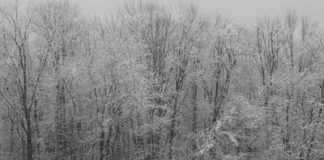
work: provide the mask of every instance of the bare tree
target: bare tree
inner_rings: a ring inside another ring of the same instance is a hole
[[[18,119],[19,127],[21,127],[24,135],[22,139],[23,151],[26,147],[26,153],[21,156],[26,158],[28,160],[33,160],[34,150],[33,143],[34,131],[32,121],[33,106],[34,108],[36,106],[35,101],[38,93],[38,89],[42,74],[47,63],[48,56],[48,52],[44,51],[37,53],[32,49],[33,41],[31,41],[31,32],[32,14],[28,8],[23,8],[22,6],[28,7],[25,4],[21,5],[21,1],[16,1],[12,4],[8,4],[7,6],[2,6],[0,11],[2,23],[1,26],[2,31],[1,34],[1,46],[3,49],[2,55],[5,61],[3,68],[7,68],[8,70],[7,76],[3,77],[5,81],[10,82],[5,84],[0,90],[1,96],[14,114]]]

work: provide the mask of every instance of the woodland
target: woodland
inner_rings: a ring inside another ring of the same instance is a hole
[[[117,11],[106,17],[86,16],[75,3],[61,0],[25,1],[21,0],[7,1],[1,0],[0,7],[0,160],[319,160],[324,158],[324,33],[318,22],[314,22],[306,15],[302,15],[294,11],[288,11],[278,16],[257,16],[252,23],[240,23],[232,18],[222,14],[210,15],[203,14],[195,4],[183,1],[167,6],[156,0],[129,1],[120,6]]]

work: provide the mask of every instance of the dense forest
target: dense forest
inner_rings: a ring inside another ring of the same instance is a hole
[[[33,1],[2,1],[0,8],[0,160],[7,160],[317,160],[324,156],[324,35],[316,23],[306,16],[290,11],[278,16],[262,16],[255,18],[252,24],[237,23],[225,15],[203,15],[194,3],[182,1],[171,6],[166,6],[155,0],[130,1],[121,6],[118,11],[104,18],[86,16],[79,10],[78,5],[67,1],[57,0]]]

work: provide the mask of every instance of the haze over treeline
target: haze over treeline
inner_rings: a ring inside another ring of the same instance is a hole
[[[130,1],[119,7],[118,11],[104,18],[94,18],[83,14],[76,4],[61,0],[36,1],[32,2],[16,0],[0,3],[0,160],[7,160],[317,160],[324,157],[324,126],[323,122],[324,94],[324,54],[323,37],[316,23],[306,16],[293,11],[288,11],[283,15],[258,17],[252,25],[246,26],[225,15],[215,15],[209,16],[202,13],[195,4],[181,1],[171,7],[167,7],[154,0]]]

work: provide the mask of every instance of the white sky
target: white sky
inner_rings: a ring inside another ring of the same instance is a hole
[[[197,4],[201,11],[206,14],[210,14],[221,13],[230,17],[234,19],[242,19],[247,22],[250,22],[255,20],[257,16],[272,15],[282,15],[288,11],[292,10],[296,11],[299,16],[307,14],[311,20],[316,21],[320,23],[321,29],[324,29],[324,0],[192,0]],[[77,3],[80,7],[82,12],[87,15],[97,15],[99,16],[108,15],[112,12],[115,12],[120,5],[122,5],[125,0],[69,0]],[[176,3],[176,0],[157,0],[167,4],[172,3]],[[188,0],[181,0],[184,1],[190,1]]]

